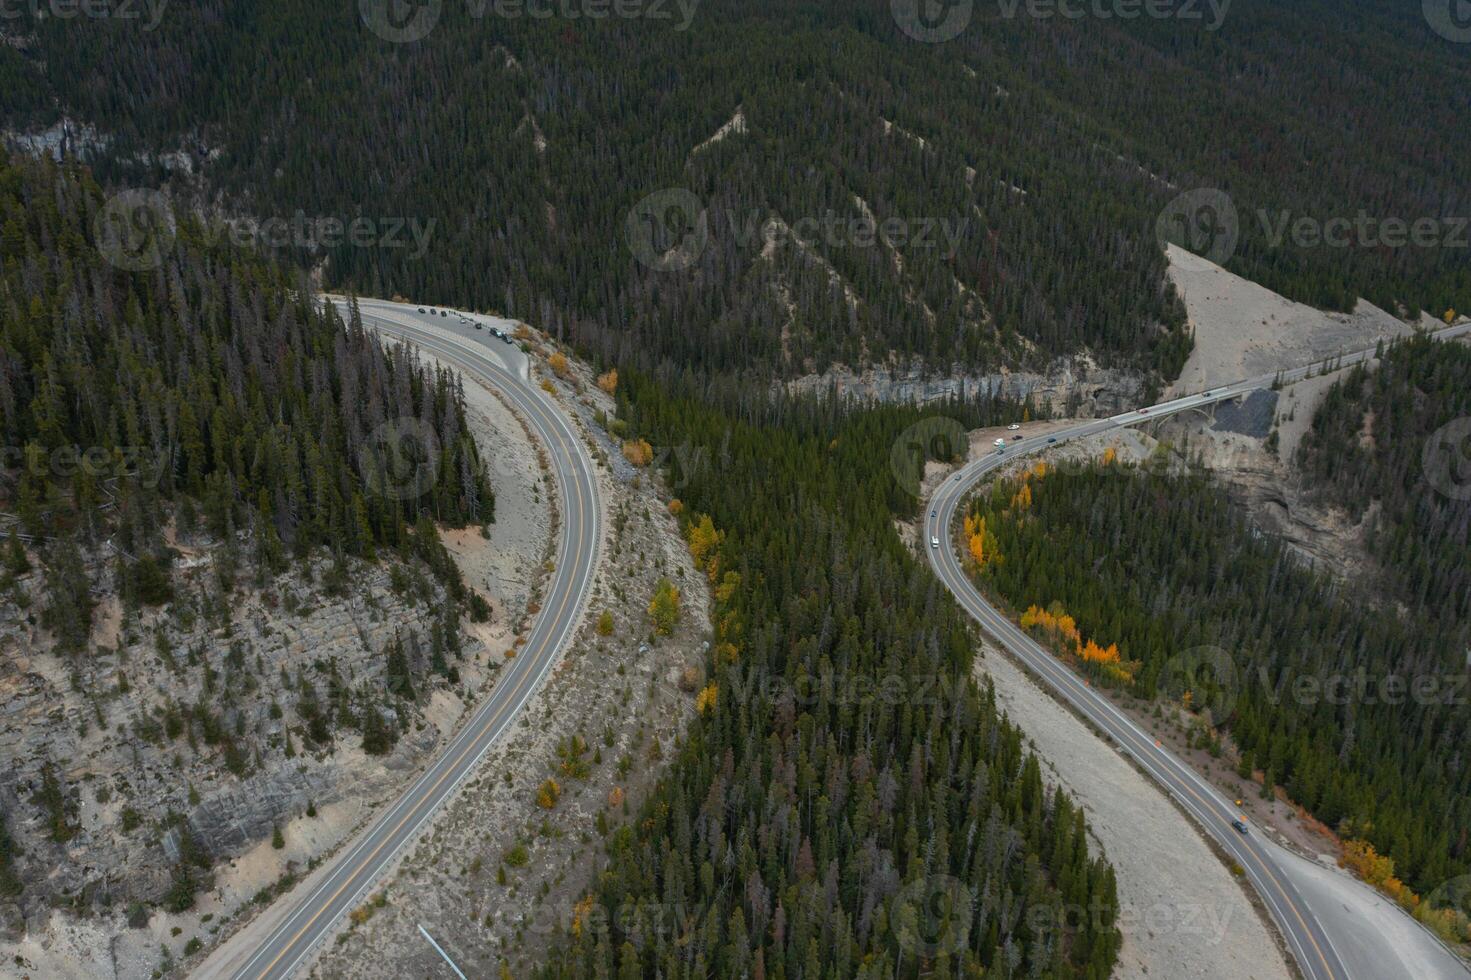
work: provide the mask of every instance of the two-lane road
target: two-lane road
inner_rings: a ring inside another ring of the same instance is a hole
[[[417,307],[367,300],[359,303],[364,325],[385,335],[410,341],[426,352],[496,387],[526,419],[551,461],[562,518],[553,578],[539,615],[520,654],[501,669],[492,692],[428,768],[314,882],[309,892],[282,897],[290,909],[264,942],[237,967],[222,973],[238,980],[280,980],[293,974],[343,914],[357,905],[401,851],[474,770],[486,751],[512,724],[571,639],[594,576],[601,537],[601,515],[597,475],[590,455],[568,418],[527,379],[522,352],[481,330],[461,337],[445,323],[417,313]]]
[[[924,539],[938,538],[940,546],[928,548],[932,567],[963,607],[1009,652],[1138,763],[1190,814],[1243,869],[1273,916],[1303,974],[1312,980],[1369,980],[1406,975],[1394,950],[1361,943],[1365,922],[1341,915],[1319,916],[1304,899],[1298,884],[1301,869],[1274,843],[1256,834],[1240,835],[1231,824],[1238,815],[1235,805],[1163,746],[984,599],[967,576],[953,546],[951,533],[960,507],[970,490],[990,471],[1048,446],[1201,408],[1271,386],[1278,377],[1287,384],[1321,371],[1325,364],[1348,366],[1375,357],[1374,350],[1365,350],[1286,372],[1213,388],[1138,411],[1087,422],[988,454],[965,465],[936,490],[927,507]],[[1443,969],[1436,975],[1464,977],[1464,967],[1426,935],[1429,953]],[[1471,332],[1471,322],[1437,331],[1443,339]],[[1358,954],[1347,964],[1339,948],[1354,949]]]

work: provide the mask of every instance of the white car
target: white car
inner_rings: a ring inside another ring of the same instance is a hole
[[[993,445],[996,447],[1002,448],[1006,445],[1005,438],[999,438],[994,441]]]
[[[1007,428],[1012,431],[1019,430],[1020,425],[1016,423],[1011,423]]]
[[[930,541],[932,549],[938,549],[940,542],[938,536],[932,536]]]

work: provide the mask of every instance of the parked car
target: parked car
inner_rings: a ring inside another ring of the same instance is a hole
[[[418,309],[418,313],[423,314],[426,312],[424,307],[419,307]]]
[[[1007,428],[1012,431],[1019,430],[1020,425],[1016,423],[1011,423]]]

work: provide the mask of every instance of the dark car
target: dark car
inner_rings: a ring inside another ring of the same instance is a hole
[[[1243,819],[1237,818],[1232,821],[1233,828],[1243,835],[1249,834],[1249,827]]]
[[[425,308],[420,307],[419,309],[418,307],[418,313],[422,314],[426,313]]]
[[[1049,437],[1046,441],[1050,444],[1056,443],[1057,439],[1053,437]]]

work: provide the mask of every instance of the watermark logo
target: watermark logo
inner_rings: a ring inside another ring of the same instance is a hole
[[[1424,15],[1431,28],[1440,36],[1455,43],[1471,43],[1471,0],[1423,0],[1422,6]]]
[[[1215,645],[1200,645],[1177,653],[1167,661],[1161,671],[1156,685],[1159,693],[1177,703],[1184,703],[1192,710],[1209,709],[1213,723],[1229,719],[1234,710],[1239,689],[1240,681],[1233,659],[1227,651]]]
[[[998,0],[1003,19],[1014,20],[1020,13],[1033,20],[1047,20],[1058,18],[1077,21],[1085,19],[1131,21],[1140,19],[1169,20],[1184,22],[1203,21],[1207,32],[1216,31],[1223,25],[1232,0]]]
[[[1446,424],[1430,435],[1423,449],[1422,466],[1426,479],[1435,490],[1447,498],[1460,501],[1471,500],[1471,417],[1461,417]]]
[[[437,226],[437,218],[422,221],[416,217],[386,216],[377,218],[361,215],[346,220],[333,216],[308,216],[298,210],[291,218],[226,218],[210,224],[204,229],[205,240],[212,244],[224,237],[240,248],[296,248],[316,252],[350,246],[356,248],[409,249],[409,260],[418,260],[426,253]]]
[[[974,894],[959,878],[945,874],[924,876],[906,885],[898,891],[892,901],[889,920],[899,947],[915,955],[931,958],[943,953],[953,954],[967,947],[973,917]]]
[[[359,473],[369,491],[385,498],[400,501],[416,500],[430,490],[437,482],[440,463],[440,442],[434,429],[428,422],[412,417],[389,419],[375,428],[358,452]]]
[[[121,270],[137,272],[159,268],[175,242],[176,224],[167,196],[157,190],[133,189],[120,192],[108,199],[94,221],[94,239],[100,253],[108,263]]]
[[[1240,236],[1239,215],[1231,197],[1223,191],[1211,188],[1202,188],[1183,193],[1172,200],[1158,216],[1155,234],[1162,245],[1172,243],[1217,265],[1223,265],[1234,255]]]
[[[801,710],[879,705],[894,707],[906,705],[943,706],[948,708],[962,704],[971,693],[970,678],[965,674],[895,674],[875,675],[866,673],[802,674],[792,678],[771,674],[762,668],[754,671],[730,670],[722,677],[722,684],[733,704],[773,706],[788,703]]]
[[[890,458],[891,471],[898,485],[911,496],[920,499],[926,462],[931,459],[945,461],[962,460],[968,455],[969,435],[964,426],[957,420],[949,417],[936,416],[923,419],[905,429],[891,447]]]
[[[169,0],[0,0],[0,22],[28,18],[37,22],[50,18],[61,22],[83,18],[96,21],[141,22],[143,30],[151,32],[159,26]]]
[[[676,272],[686,270],[698,260],[710,241],[709,216],[701,200],[689,190],[679,188],[657,190],[643,198],[630,210],[625,223],[626,238],[631,251],[640,263],[657,272]]]
[[[411,43],[423,39],[435,28],[443,12],[444,0],[359,0],[359,10],[362,21],[369,30],[380,38],[391,43]]]
[[[792,244],[807,250],[819,244],[829,248],[871,248],[881,244],[892,250],[910,249],[939,250],[947,257],[954,257],[969,226],[969,219],[891,216],[879,219],[870,214],[845,216],[830,210],[821,215],[803,216],[789,225],[777,218],[753,211],[742,215],[731,212],[724,212],[725,222],[732,230],[738,244],[744,249],[759,241],[765,250]]]
[[[891,12],[896,24],[902,32],[914,40],[924,43],[941,43],[952,40],[964,32],[971,22],[974,11],[974,0],[891,0]]]
[[[1277,248],[1287,241],[1300,248],[1349,248],[1390,249],[1471,248],[1471,220],[1466,217],[1421,217],[1412,220],[1398,217],[1378,217],[1361,210],[1354,217],[1340,216],[1321,219],[1282,210],[1273,215],[1264,209],[1257,212],[1263,235],[1271,247]]]
[[[1471,875],[1461,875],[1439,885],[1424,897],[1424,902],[1429,908],[1449,910],[1471,920]]]
[[[9,482],[17,482],[22,475],[51,480],[68,480],[82,473],[94,481],[130,479],[149,489],[156,488],[172,461],[172,453],[167,447],[125,446],[118,447],[65,445],[49,449],[33,444],[23,447],[0,447],[0,477]]]
[[[1305,673],[1273,685],[1267,667],[1258,667],[1257,679],[1272,706],[1277,706],[1286,697],[1299,706],[1334,705],[1379,705],[1400,706],[1406,704],[1456,706],[1466,706],[1468,684],[1471,680],[1471,669],[1458,674],[1448,673],[1371,673],[1362,667],[1351,672]]]

